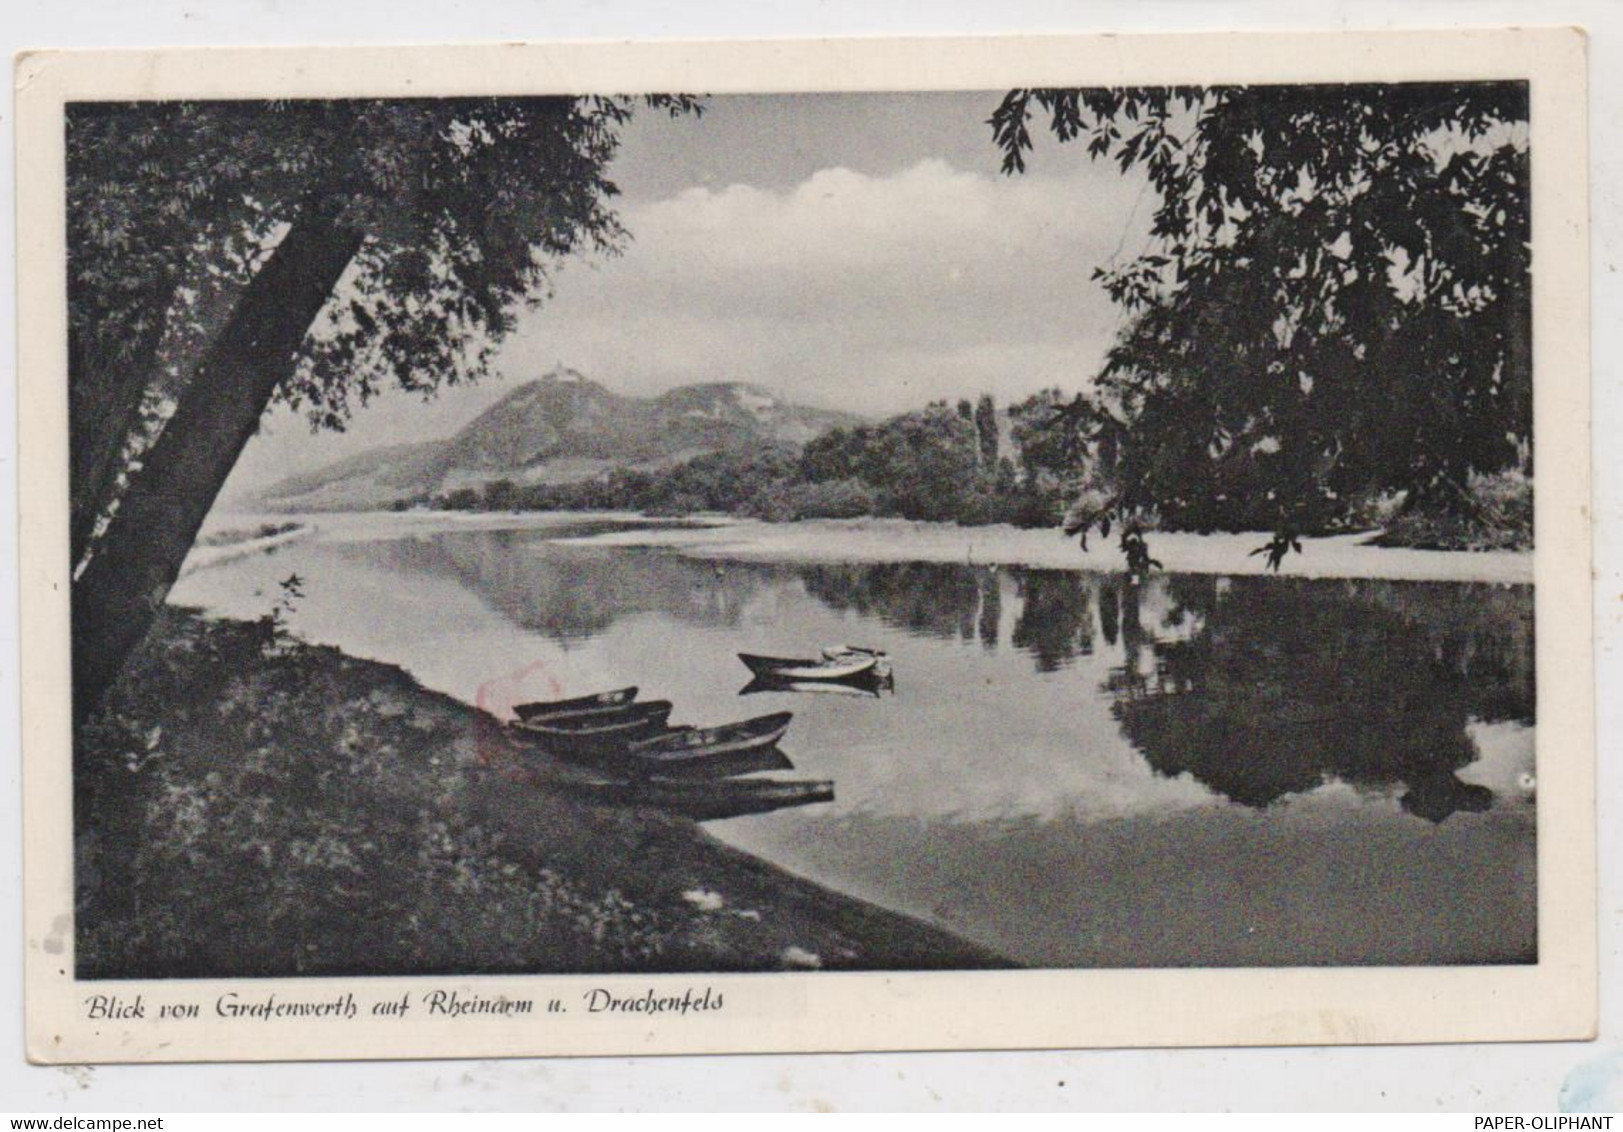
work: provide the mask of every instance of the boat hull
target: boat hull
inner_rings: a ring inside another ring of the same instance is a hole
[[[686,753],[679,757],[655,758],[629,757],[633,765],[628,768],[634,776],[659,778],[716,780],[763,772],[793,770],[795,765],[776,745],[731,751]]]
[[[595,758],[624,753],[634,741],[651,738],[665,728],[672,706],[667,700],[638,706],[637,710],[605,718],[579,718],[548,723],[522,722],[510,725],[510,733],[521,742],[543,748],[550,753],[567,758]]]
[[[659,736],[632,743],[630,753],[633,758],[645,762],[664,760],[673,762],[701,755],[735,753],[772,746],[784,735],[793,717],[791,712],[779,712],[721,726]]]
[[[809,658],[779,658],[740,653],[738,658],[758,677],[767,677],[787,681],[835,681],[852,679],[873,671],[878,663],[878,656],[867,655],[833,661]]]
[[[631,709],[639,690],[634,686],[571,699],[535,702],[515,705],[513,710],[518,719],[528,722],[618,714]]]

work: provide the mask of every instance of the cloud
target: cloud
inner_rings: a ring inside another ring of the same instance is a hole
[[[553,301],[525,318],[504,351],[502,367],[511,379],[533,376],[561,361],[626,392],[650,392],[699,380],[748,380],[776,387],[808,401],[885,414],[931,399],[990,391],[1003,400],[1052,384],[1075,387],[1092,375],[1117,326],[1118,313],[1090,276],[1114,255],[1139,251],[1149,204],[1138,201],[1140,185],[1100,166],[1063,178],[1001,177],[963,172],[939,160],[927,160],[887,177],[840,168],[821,170],[786,192],[736,185],[719,190],[696,188],[624,212],[632,240],[621,257],[564,266]]]
[[[1082,165],[1060,175],[1001,176],[966,172],[931,158],[884,176],[828,167],[780,190],[738,185],[718,189],[692,188],[621,209],[632,239],[620,257],[567,261],[556,276],[556,294],[539,311],[525,312],[497,361],[503,379],[441,391],[431,404],[394,391],[357,414],[347,433],[313,435],[285,409],[272,413],[238,465],[230,490],[243,490],[380,445],[448,435],[518,384],[566,363],[620,393],[648,394],[695,381],[741,380],[766,385],[806,403],[884,416],[929,402],[991,392],[1001,405],[1048,386],[1076,389],[1095,372],[1118,324],[1118,313],[1091,277],[1096,266],[1140,251],[1154,200],[1112,166]]]

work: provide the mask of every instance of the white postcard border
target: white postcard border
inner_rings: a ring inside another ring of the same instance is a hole
[[[1590,541],[1588,290],[1584,40],[1574,29],[1427,32],[813,40],[769,42],[299,48],[33,53],[18,59],[20,479],[27,1036],[30,1059],[46,1062],[331,1059],[388,1057],[1425,1042],[1590,1038],[1596,1017],[1594,765]],[[594,92],[1002,89],[1012,86],[1522,78],[1531,80],[1533,161],[1536,540],[1539,959],[1537,966],[1004,972],[177,981],[76,983],[74,977],[68,624],[65,245],[62,104],[88,98],[399,96]],[[539,1012],[527,1017],[296,1020],[222,1018],[220,998],[375,1001],[437,990],[534,1000]],[[589,1015],[580,997],[600,986],[620,996],[711,989],[726,999],[724,1010],[675,1016]],[[88,994],[144,998],[146,1020],[87,1019]],[[198,1018],[154,1021],[160,1003],[196,1004]],[[550,999],[569,1003],[568,1014],[547,1014]]]

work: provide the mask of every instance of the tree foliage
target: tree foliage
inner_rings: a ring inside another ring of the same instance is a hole
[[[1410,502],[1459,506],[1468,477],[1531,462],[1531,346],[1528,94],[1525,82],[1393,85],[1010,91],[989,121],[1008,173],[1024,170],[1036,113],[1061,141],[1080,141],[1093,157],[1143,172],[1159,200],[1144,254],[1100,268],[1096,276],[1129,319],[1093,388],[1064,409],[1064,425],[1110,447],[1091,479],[1103,490],[1072,516],[1081,534],[1115,520],[1126,532],[1152,521],[1185,528],[1242,527],[1272,530],[1268,554],[1276,565],[1300,534],[1333,526],[1370,494],[1404,492]]]
[[[422,393],[482,374],[495,344],[512,328],[516,305],[545,297],[557,261],[584,250],[614,251],[625,235],[608,204],[617,191],[606,169],[635,101],[608,96],[279,102],[78,103],[66,112],[70,411],[76,713],[92,708],[152,619],[215,497],[267,406],[277,398],[303,411],[315,428],[336,428],[387,383]],[[692,98],[659,96],[646,101],[674,114],[698,109]]]
[[[978,437],[980,466],[985,470],[996,466],[999,456],[999,433],[995,403],[989,393],[983,393],[976,402],[974,413],[974,421]]]
[[[875,489],[880,513],[921,520],[950,521],[963,515],[965,497],[975,489],[977,478],[977,439],[971,403],[964,401],[962,410],[949,409],[944,402],[897,416],[878,425],[835,429],[807,444],[801,456],[801,473],[808,482],[857,480]]]
[[[401,508],[420,504],[458,510],[637,510],[659,515],[719,511],[777,521],[851,518],[872,515],[973,525],[1008,523],[1028,527],[1051,527],[1062,517],[1064,479],[1028,466],[1023,476],[1009,457],[993,455],[987,437],[996,438],[998,414],[990,394],[975,402],[963,401],[951,409],[943,401],[872,425],[834,428],[797,450],[791,445],[760,445],[714,451],[659,469],[623,466],[589,479],[518,486],[505,480],[461,487],[435,497],[396,501]],[[1050,433],[1031,428],[1030,435],[1047,440]]]
[[[624,234],[608,203],[617,191],[605,169],[634,103],[624,98],[483,99],[77,103],[66,113],[71,429],[75,449],[74,528],[84,536],[113,499],[121,460],[158,423],[129,411],[155,396],[174,399],[190,375],[187,370],[292,224],[318,216],[340,231],[361,233],[361,247],[307,335],[275,395],[305,412],[314,426],[342,429],[350,411],[390,383],[421,393],[481,374],[495,344],[512,327],[517,303],[543,299],[556,261],[580,250],[614,251]],[[653,101],[674,113],[694,108],[689,98],[660,98]]]

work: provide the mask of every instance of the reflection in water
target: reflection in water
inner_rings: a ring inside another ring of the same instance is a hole
[[[705,726],[740,715],[741,652],[800,656],[841,640],[888,650],[896,663],[897,693],[833,695],[753,688],[749,710],[795,712],[785,749],[802,773],[840,784],[836,803],[713,824],[711,834],[832,887],[933,921],[1027,963],[1066,965],[1529,962],[1536,959],[1531,587],[1157,575],[1136,586],[1117,576],[937,563],[846,565],[701,561],[651,549],[558,545],[543,532],[462,532],[299,542],[274,562],[247,559],[187,576],[174,598],[247,618],[263,614],[279,579],[294,569],[309,581],[293,629],[313,640],[405,666],[427,685],[468,700],[496,675],[536,670],[552,697],[632,684],[678,705],[672,721]]]
[[[783,568],[764,565],[729,565],[725,568],[676,556],[635,550],[608,550],[558,545],[537,532],[490,531],[450,534],[345,545],[340,552],[355,560],[406,574],[421,573],[456,580],[479,594],[492,608],[519,626],[558,641],[579,640],[602,634],[619,619],[655,611],[689,624],[710,627],[737,626],[742,608]]]
[[[1091,592],[1093,579],[1084,580],[1074,573],[1048,570],[1031,570],[1015,573],[1016,584],[1022,603],[1021,612],[1014,625],[1010,643],[1033,654],[1039,672],[1054,672],[1064,667],[1079,656],[1091,655],[1093,651]]]
[[[1165,575],[1142,587],[1115,576],[935,563],[809,565],[715,564],[657,552],[564,547],[532,534],[497,530],[348,545],[341,550],[401,573],[422,572],[458,580],[519,626],[562,641],[601,635],[619,620],[651,612],[706,628],[737,628],[746,608],[769,587],[794,582],[831,610],[857,613],[919,637],[979,643],[984,651],[1007,647],[1029,656],[1037,674],[1055,674],[1094,652],[1096,635],[1117,655],[1105,683],[1122,733],[1157,772],[1170,778],[1188,774],[1232,801],[1257,808],[1336,780],[1371,789],[1401,789],[1404,808],[1433,821],[1489,806],[1492,793],[1454,775],[1478,757],[1466,729],[1469,719],[1532,721],[1532,631],[1528,595],[1507,587]],[[1015,612],[1010,627],[1003,624],[1005,589]]]
[[[1101,632],[1108,646],[1115,647],[1119,637],[1120,615],[1120,598],[1118,587],[1106,584],[1101,586],[1099,597],[1099,613]]]
[[[915,636],[1012,649],[1029,656],[1037,674],[1055,674],[1095,652],[1095,634],[1116,654],[1105,683],[1122,733],[1158,773],[1171,778],[1187,774],[1234,802],[1257,808],[1336,780],[1377,790],[1401,789],[1404,808],[1433,821],[1489,806],[1492,793],[1454,775],[1477,758],[1467,722],[1532,719],[1532,636],[1528,595],[1507,587],[1165,575],[1142,587],[1116,576],[936,563],[781,565],[729,563],[724,567],[671,554],[558,545],[531,533],[482,531],[354,545],[343,550],[403,573],[419,571],[457,579],[518,625],[561,641],[600,636],[619,620],[651,612],[706,628],[736,628],[750,603],[771,587],[796,582],[827,608],[871,618]],[[1003,623],[1005,589],[1015,612],[1009,627]]]
[[[1531,716],[1531,634],[1518,666],[1516,621],[1491,633],[1466,633],[1452,616],[1439,623],[1409,588],[1357,583],[1309,584],[1282,579],[1177,577],[1167,583],[1172,606],[1163,621],[1195,628],[1179,637],[1151,642],[1153,657],[1146,665],[1130,655],[1108,680],[1124,733],[1158,771],[1169,776],[1188,773],[1234,801],[1259,807],[1335,780],[1368,787],[1405,786],[1404,808],[1435,822],[1459,810],[1484,811],[1492,800],[1487,788],[1461,782],[1453,773],[1478,759],[1466,728],[1470,717]],[[1505,609],[1491,603],[1477,607],[1477,623]],[[1139,605],[1128,595],[1123,612]]]
[[[870,565],[852,564],[802,566],[797,569],[808,592],[832,609],[877,618],[886,625],[929,638],[973,640],[979,624],[977,612],[982,591],[974,568],[950,563],[888,563]]]
[[[1454,774],[1479,758],[1466,726],[1471,721],[1533,721],[1532,610],[1524,587],[1172,576],[1141,587],[1122,579],[1060,571],[1008,570],[1018,611],[1005,644],[1030,655],[1038,673],[1054,673],[1093,653],[1095,628],[1107,647],[1121,649],[1106,684],[1124,736],[1166,777],[1188,774],[1233,801],[1256,808],[1337,780],[1372,789],[1400,789],[1403,808],[1432,821],[1489,808],[1493,793]],[[965,565],[803,567],[806,590],[836,609],[855,609],[892,625],[939,637],[974,635],[987,650],[998,648],[1002,589],[998,574]]]
[[[754,695],[770,693],[789,693],[799,695],[833,695],[872,699],[878,699],[886,692],[895,693],[894,675],[877,675],[870,671],[859,675],[832,680],[796,680],[764,675],[756,675],[740,690],[739,695]]]
[[[977,625],[978,637],[984,649],[995,652],[1001,619],[1001,590],[996,566],[990,567],[978,573],[978,597],[980,609]]]

